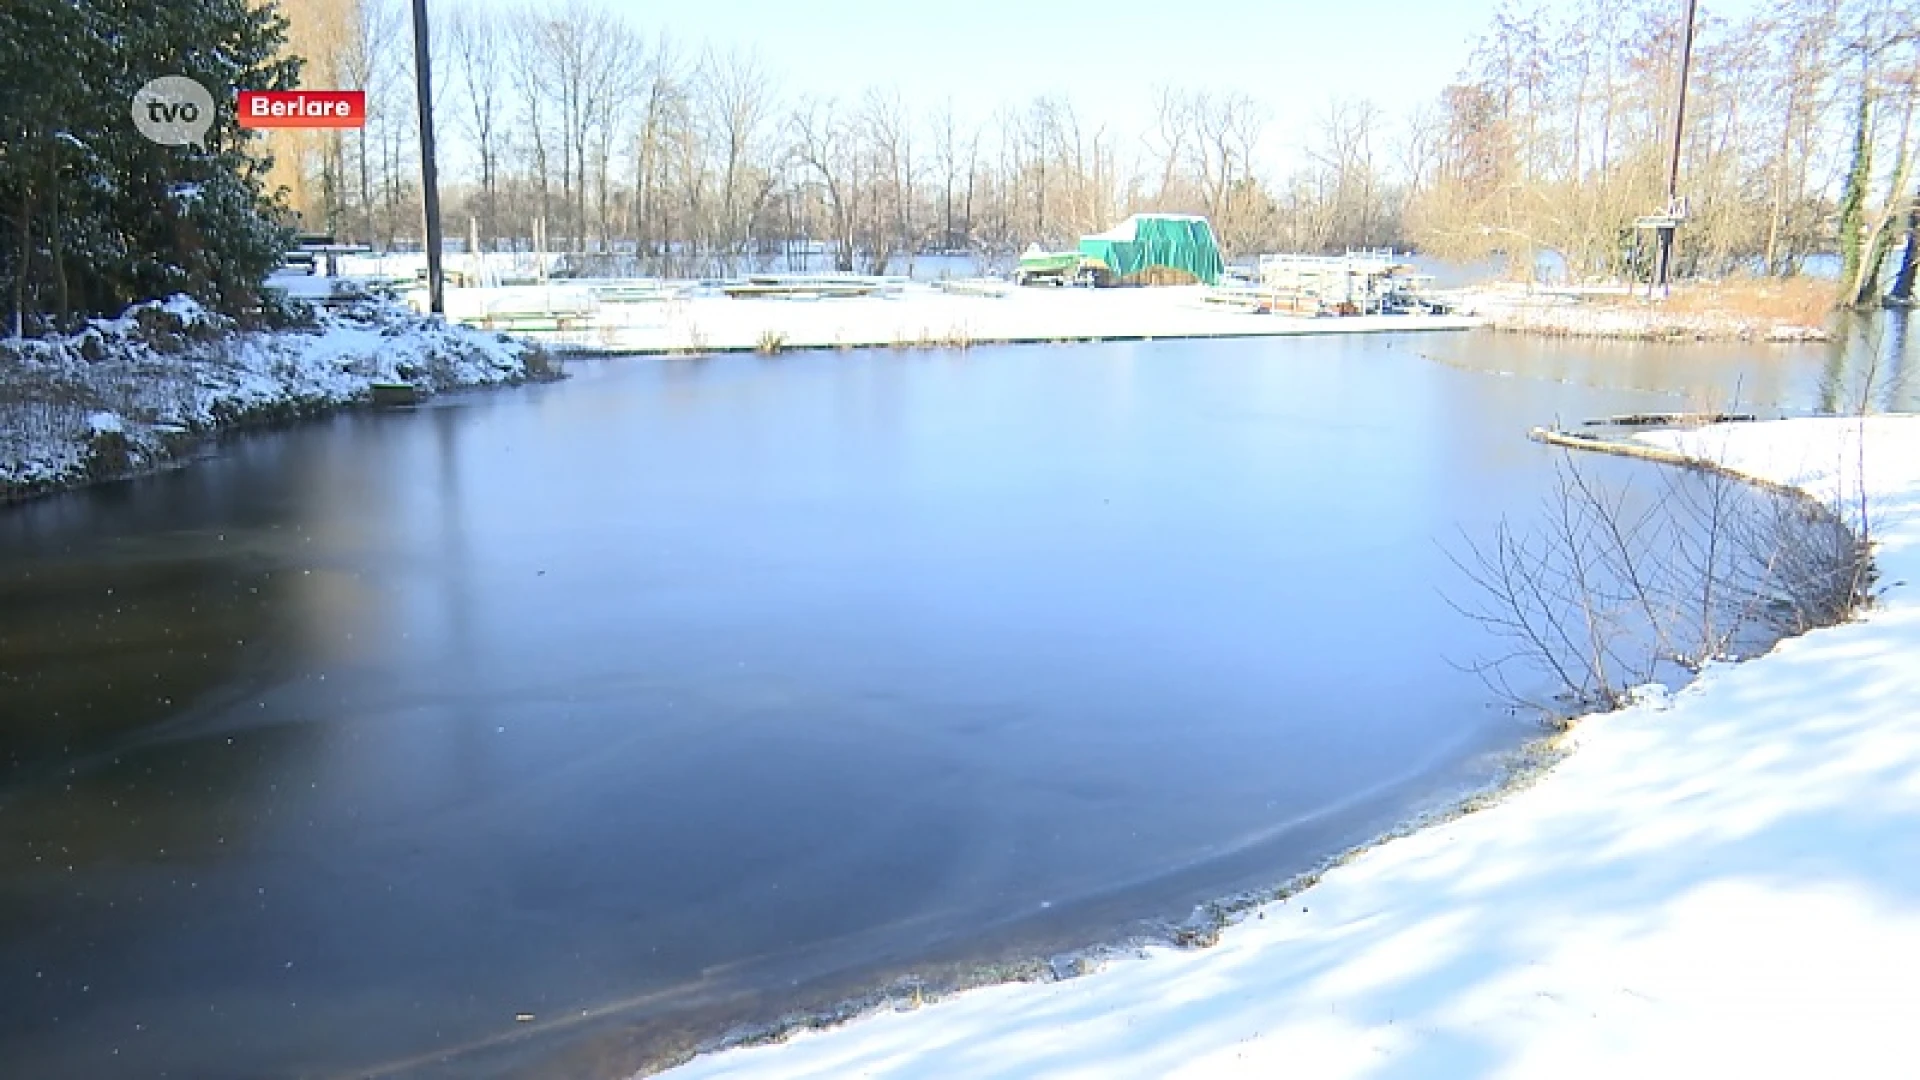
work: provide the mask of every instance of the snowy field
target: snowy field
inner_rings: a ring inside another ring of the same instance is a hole
[[[522,381],[540,350],[501,336],[428,322],[388,305],[368,304],[344,312],[317,312],[317,324],[305,330],[243,331],[182,296],[168,301],[139,305],[114,320],[96,320],[74,334],[20,340],[0,339],[0,500],[149,468],[201,435],[246,422],[312,413],[368,399],[375,383],[409,383],[424,392]]]
[[[1003,296],[953,295],[926,285],[908,284],[892,295],[825,299],[731,298],[717,295],[635,303],[599,303],[592,330],[555,334],[551,339],[574,347],[639,352],[688,352],[766,348],[939,347],[992,343],[1054,342],[1115,339],[1260,336],[1426,330],[1463,330],[1480,324],[1476,318],[1440,316],[1383,316],[1312,318],[1245,313],[1204,304],[1202,287],[1108,289],[1018,288]],[[517,299],[533,312],[541,309],[541,292],[549,293],[554,309],[575,311],[590,302],[581,287],[557,281],[552,286],[516,288]],[[448,312],[479,305],[486,290],[447,290]]]
[[[1314,1078],[1912,1076],[1920,1050],[1920,606],[1920,417],[1871,419],[1864,427],[1883,602],[1860,621],[1786,641],[1764,658],[1710,670],[1680,694],[1646,693],[1634,708],[1583,722],[1570,737],[1576,751],[1537,783],[1479,812],[1373,848],[1297,895],[1249,914],[1209,950],[1150,949],[1073,980],[991,987],[770,1045],[703,1057],[669,1074],[679,1080],[742,1078],[1310,1077]],[[1826,497],[1857,475],[1853,420],[1803,419],[1643,437]]]

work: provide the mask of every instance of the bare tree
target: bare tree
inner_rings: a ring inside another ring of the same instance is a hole
[[[355,165],[357,176],[358,239],[369,241],[376,237],[374,186],[374,154],[380,144],[369,147],[369,138],[378,139],[389,125],[395,123],[392,90],[397,72],[394,45],[401,28],[399,9],[391,0],[361,0],[356,9],[358,18],[339,54],[339,73],[346,88],[365,92],[368,116],[355,133]]]
[[[1848,532],[1838,511],[1787,491],[1756,487],[1709,463],[1668,473],[1652,497],[1637,497],[1628,485],[1602,485],[1563,450],[1556,462],[1556,483],[1535,524],[1524,528],[1502,519],[1487,542],[1464,538],[1462,550],[1449,552],[1467,587],[1454,607],[1502,643],[1502,651],[1469,663],[1502,697],[1554,717],[1624,705],[1636,686],[1659,680],[1668,669],[1683,675],[1770,643],[1776,637],[1842,621],[1865,601],[1870,569],[1866,537]]]
[[[1155,126],[1149,137],[1149,145],[1159,164],[1159,178],[1154,200],[1157,209],[1166,209],[1178,196],[1175,185],[1188,158],[1188,143],[1193,127],[1193,107],[1190,97],[1175,88],[1163,86],[1156,89]]]
[[[497,73],[501,60],[499,23],[492,13],[480,8],[463,6],[453,9],[448,30],[457,84],[465,99],[466,108],[462,113],[464,133],[473,141],[479,165],[479,200],[478,229],[483,244],[493,241],[499,227],[498,182],[500,142],[501,105]]]
[[[932,119],[934,153],[942,183],[941,219],[942,223],[940,249],[949,252],[956,247],[954,200],[957,181],[964,166],[963,154],[964,150],[958,138],[952,100],[948,99]]]
[[[639,120],[634,152],[634,184],[631,202],[631,231],[641,255],[664,256],[672,233],[661,219],[667,214],[668,199],[662,194],[666,183],[666,147],[673,131],[684,126],[687,111],[677,55],[671,42],[663,36],[655,38],[651,49],[642,55],[636,48],[634,58],[626,61],[637,69],[639,108]]]
[[[770,141],[774,131],[774,88],[757,55],[732,53],[707,56],[696,79],[696,89],[718,160],[719,198],[713,236],[728,266],[748,251],[752,221],[760,214],[775,189],[777,178]]]
[[[872,214],[862,233],[871,272],[884,275],[895,252],[912,252],[916,245],[912,227],[912,207],[915,185],[912,131],[906,108],[898,93],[870,90],[863,99],[859,124],[868,162],[865,172],[871,177],[872,197],[866,200]]]
[[[535,217],[544,223],[552,218],[552,115],[555,110],[551,95],[550,76],[543,46],[546,37],[544,16],[533,8],[523,8],[514,12],[508,21],[511,46],[506,57],[507,76],[518,98],[516,130],[522,142],[525,166],[533,196],[528,223]]]
[[[1616,279],[1640,272],[1633,221],[1665,200],[1662,161],[1678,46],[1678,7],[1635,0],[1566,0],[1558,6],[1507,4],[1491,18],[1460,75],[1431,102],[1394,119],[1364,100],[1330,100],[1297,148],[1271,146],[1265,109],[1233,86],[1160,86],[1137,136],[1090,124],[1084,99],[1057,94],[1003,103],[971,131],[949,104],[914,109],[885,83],[834,104],[786,97],[757,56],[681,48],[604,0],[513,0],[514,7],[450,7],[443,41],[474,168],[451,180],[449,196],[474,209],[487,239],[524,238],[538,219],[575,252],[632,248],[654,270],[731,269],[818,234],[834,244],[836,265],[884,268],[930,245],[1003,256],[1031,244],[1064,245],[1133,211],[1205,213],[1228,252],[1415,244],[1436,255],[1502,255],[1530,274],[1536,249],[1560,252],[1573,275]],[[1682,171],[1694,212],[1679,241],[1678,264],[1687,273],[1796,272],[1812,252],[1834,250],[1834,221],[1856,251],[1848,275],[1856,298],[1878,291],[1865,278],[1915,228],[1916,58],[1906,41],[1914,0],[1766,0],[1732,17],[1710,13],[1700,21]],[[294,8],[351,8],[328,81],[367,88],[375,115],[365,129],[291,155],[317,176],[323,211],[363,240],[417,235],[401,18],[398,0],[359,0],[345,7],[294,0]],[[1263,169],[1262,156],[1280,150],[1284,169]],[[1858,123],[1862,86],[1871,100],[1867,124]]]
[[[792,118],[793,152],[798,161],[822,186],[837,270],[850,271],[854,268],[856,224],[861,208],[857,155],[860,140],[855,125],[842,114],[834,100],[805,102]]]

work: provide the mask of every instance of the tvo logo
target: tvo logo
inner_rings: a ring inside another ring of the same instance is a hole
[[[204,136],[215,120],[215,106],[210,92],[198,82],[185,76],[163,76],[150,81],[134,94],[131,106],[131,116],[136,129],[149,140],[162,145],[176,146],[191,145],[204,150]]]

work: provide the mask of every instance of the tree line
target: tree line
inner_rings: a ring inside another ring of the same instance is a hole
[[[756,53],[676,40],[592,0],[461,0],[436,9],[434,43],[448,233],[496,250],[545,245],[616,272],[705,274],[781,265],[799,250],[821,250],[837,268],[887,273],[923,252],[954,250],[1002,260],[1032,243],[1056,248],[1140,210],[1206,214],[1229,256],[1393,245],[1457,259],[1504,257],[1517,272],[1612,280],[1645,275],[1650,237],[1634,221],[1664,208],[1668,131],[1675,105],[1682,7],[1678,0],[1570,0],[1500,7],[1447,87],[1401,116],[1357,96],[1320,100],[1306,129],[1283,141],[1257,97],[1221,82],[1159,86],[1139,123],[1116,128],[1059,93],[982,105],[917,101],[885,83],[844,99],[786,86]],[[419,242],[420,215],[409,15],[403,0],[131,0],[111,5],[17,0],[0,7],[0,283],[15,329],[183,290],[230,308],[247,306],[284,236],[281,221],[386,248]],[[1796,275],[1824,263],[1848,303],[1912,293],[1920,192],[1913,161],[1920,88],[1920,0],[1765,0],[1736,19],[1703,11],[1696,30],[1679,185],[1691,203],[1675,252],[1682,275]],[[263,142],[222,111],[203,150],[154,146],[130,129],[130,95],[156,72],[191,75],[217,91],[306,85],[366,90],[370,119],[362,130],[277,132]]]
[[[1300,185],[1290,197],[1271,193],[1255,164],[1268,119],[1245,93],[1166,88],[1159,92],[1154,130],[1141,136],[1089,121],[1064,95],[1004,103],[983,121],[965,121],[952,102],[916,105],[895,86],[876,86],[850,100],[784,91],[758,54],[680,42],[645,29],[589,0],[449,6],[435,21],[436,122],[464,145],[464,168],[441,168],[449,235],[476,234],[485,249],[527,245],[540,222],[551,247],[578,253],[626,253],[661,273],[726,272],[788,255],[796,244],[823,244],[840,268],[883,272],[927,250],[1007,255],[1031,243],[1062,246],[1139,208],[1206,213],[1230,250],[1391,244],[1398,224],[1386,197],[1375,211],[1344,217],[1312,203],[1341,188],[1338,176]],[[287,0],[297,48],[336,85],[368,91],[370,120],[362,132],[287,136],[283,172],[307,223],[345,239],[387,246],[419,236],[410,57],[399,0]],[[1357,152],[1370,157],[1376,132],[1362,131]]]
[[[1904,293],[1910,297],[1916,202],[1912,165],[1920,74],[1920,4],[1890,0],[1773,0],[1732,21],[1703,10],[1696,29],[1680,158],[1680,189],[1688,198],[1689,217],[1678,233],[1676,255],[1682,274],[1718,277],[1740,272],[1784,276],[1803,272],[1815,256],[1836,254],[1843,301],[1877,300],[1883,263],[1904,235]],[[1559,9],[1506,7],[1498,11],[1461,77],[1444,90],[1436,107],[1413,118],[1417,154],[1408,216],[1409,234],[1428,250],[1463,256],[1499,250],[1552,251],[1576,277],[1644,277],[1650,240],[1633,222],[1663,209],[1684,8],[1677,3],[1636,0],[1578,0]]]
[[[257,308],[261,278],[282,257],[287,237],[265,192],[265,167],[257,137],[239,128],[231,109],[219,110],[200,147],[164,146],[146,140],[130,122],[134,94],[157,74],[185,75],[220,97],[234,88],[287,89],[297,85],[298,62],[284,51],[284,21],[274,9],[236,0],[126,0],[111,4],[74,3],[70,0],[9,0],[0,7],[0,310],[7,312],[6,332],[16,335],[90,314],[118,312],[132,302],[185,292],[240,314]]]
[[[1157,87],[1151,116],[1136,130],[1092,122],[1061,94],[1002,102],[983,121],[963,121],[951,102],[914,102],[887,84],[845,100],[782,87],[758,55],[675,40],[588,0],[502,0],[444,7],[435,36],[440,122],[466,146],[464,167],[444,168],[450,235],[477,233],[483,248],[526,246],[539,220],[553,249],[618,256],[655,273],[718,273],[775,263],[798,243],[825,244],[839,268],[883,272],[926,250],[1007,256],[1032,243],[1057,247],[1139,210],[1206,214],[1230,256],[1266,251],[1329,251],[1394,245],[1461,259],[1504,256],[1523,274],[1538,267],[1584,280],[1644,277],[1652,239],[1634,221],[1662,211],[1684,5],[1675,0],[1591,0],[1502,6],[1480,36],[1459,76],[1428,102],[1398,117],[1359,97],[1327,98],[1295,145],[1278,145],[1267,110],[1245,91],[1213,85]],[[1888,254],[1915,246],[1914,110],[1920,91],[1920,5],[1910,0],[1772,0],[1733,20],[1703,10],[1696,26],[1680,176],[1690,215],[1676,242],[1682,275],[1793,275],[1834,254],[1848,299],[1878,297]],[[400,0],[286,0],[304,54],[339,85],[368,89],[373,121],[301,157],[308,217],[341,236],[385,246],[418,236],[409,39]],[[330,23],[332,39],[302,41],[302,27]]]

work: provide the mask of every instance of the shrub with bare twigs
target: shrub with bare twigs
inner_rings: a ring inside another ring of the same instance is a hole
[[[1555,718],[1622,706],[1635,688],[1673,673],[1694,673],[1710,662],[1739,658],[1782,637],[1844,620],[1868,597],[1870,566],[1866,542],[1844,525],[1846,507],[1824,506],[1794,492],[1751,485],[1724,470],[1710,467],[1665,472],[1653,498],[1642,498],[1628,485],[1604,485],[1564,451],[1556,463],[1556,482],[1536,521],[1524,526],[1502,519],[1487,542],[1463,536],[1463,545],[1447,552],[1468,583],[1463,595],[1448,601],[1503,644],[1502,652],[1467,664],[1505,699]]]

